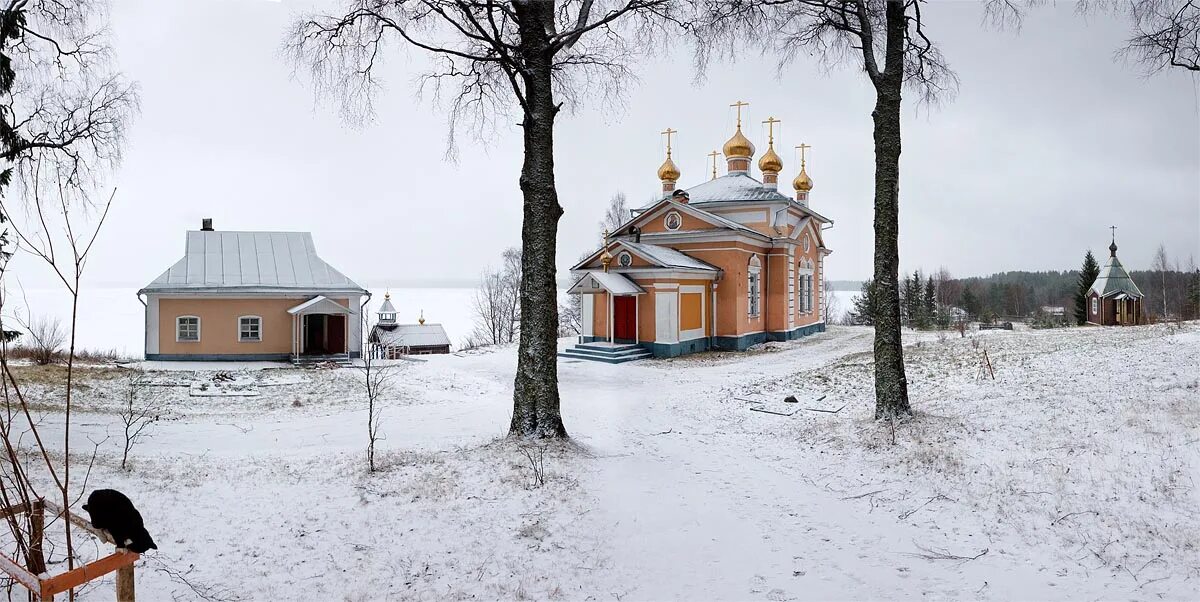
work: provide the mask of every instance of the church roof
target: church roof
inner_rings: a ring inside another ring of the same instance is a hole
[[[1088,291],[1098,293],[1100,297],[1107,297],[1123,293],[1131,297],[1140,298],[1145,296],[1132,280],[1128,273],[1115,255],[1115,250],[1108,262],[1101,270],[1096,280]]]
[[[693,269],[709,271],[719,271],[719,268],[690,256],[672,248],[658,245],[621,240],[619,244],[628,248],[660,267],[667,267]]]
[[[385,296],[385,298],[378,312],[379,313],[389,313],[394,314],[398,312],[388,297]]]
[[[310,292],[346,292],[365,293],[364,289],[317,256],[311,233],[306,232],[188,231],[186,235],[185,255],[139,293],[180,292],[219,289],[259,289]]]
[[[731,173],[708,181],[688,189],[690,203],[722,202],[737,201],[780,201],[787,202],[793,200],[775,189],[765,187],[760,181],[744,173]]]
[[[384,346],[426,347],[431,346],[447,346],[451,344],[442,324],[401,324],[390,330],[376,326],[370,339]]]

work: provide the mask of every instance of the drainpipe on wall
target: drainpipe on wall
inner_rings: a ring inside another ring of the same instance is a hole
[[[369,353],[368,345],[369,343],[369,333],[367,333],[368,320],[365,310],[372,297],[371,291],[366,291],[366,300],[360,306],[360,318],[362,325],[360,328],[360,354]],[[361,354],[360,359],[362,358]]]

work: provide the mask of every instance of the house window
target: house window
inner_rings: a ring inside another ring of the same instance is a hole
[[[682,219],[679,213],[675,211],[671,211],[664,217],[664,224],[667,229],[673,231],[678,230],[682,224]]]
[[[804,298],[806,313],[812,313],[814,307],[813,298],[815,292],[812,273],[805,276],[805,298]]]
[[[805,253],[809,252],[811,247],[810,238],[808,234],[806,233],[803,239],[803,250]]]
[[[1091,300],[1091,314],[1098,314],[1098,300],[1095,296]]]
[[[622,252],[617,256],[618,262],[619,267],[630,267],[632,264],[632,257],[630,253],[626,252]]]
[[[760,313],[761,283],[760,277],[761,269],[761,263],[757,256],[753,255],[751,258],[748,269],[748,315],[751,317],[757,317]]]
[[[200,340],[200,318],[195,316],[181,316],[177,318],[177,342],[196,342]]]
[[[241,316],[239,320],[238,338],[239,342],[257,342],[261,341],[261,318],[257,316]]]

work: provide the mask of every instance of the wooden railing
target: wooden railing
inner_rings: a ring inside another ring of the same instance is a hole
[[[116,597],[118,602],[135,602],[134,563],[140,558],[139,554],[121,549],[110,555],[57,575],[47,575],[43,551],[46,510],[50,510],[54,518],[63,517],[79,528],[106,543],[114,543],[110,534],[106,531],[94,528],[89,522],[44,500],[36,500],[29,504],[21,503],[0,510],[0,520],[19,514],[28,514],[30,522],[30,538],[27,567],[0,553],[0,568],[17,582],[23,585],[43,602],[52,601],[55,595],[78,587],[83,584],[116,571]]]

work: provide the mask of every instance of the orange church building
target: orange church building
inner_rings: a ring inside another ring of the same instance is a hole
[[[739,101],[737,130],[723,147],[727,171],[691,188],[675,189],[681,174],[671,157],[670,135],[676,133],[668,128],[667,158],[658,171],[664,197],[639,211],[612,233],[606,233],[605,244],[571,270],[575,279],[568,293],[581,295],[583,332],[579,344],[566,350],[562,355],[617,363],[650,356],[669,357],[711,349],[740,350],[768,341],[784,341],[824,331],[826,318],[821,295],[826,256],[831,253],[822,236],[833,222],[810,208],[813,183],[806,170],[802,144],[800,172],[793,181],[794,196],[781,193],[777,184],[784,165],[774,148],[774,117],[767,120],[770,130],[767,150],[758,161],[761,182],[750,174],[756,148],[742,132]]]

